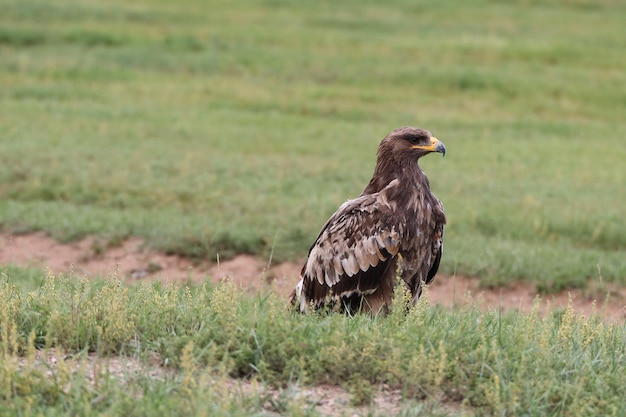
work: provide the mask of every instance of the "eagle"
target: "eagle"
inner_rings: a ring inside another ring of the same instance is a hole
[[[302,312],[329,307],[351,312],[366,311],[373,313],[389,310],[398,273],[410,291],[412,303],[416,303],[422,291],[422,285],[432,282],[439,267],[443,248],[444,227],[446,220],[443,205],[431,191],[428,178],[418,164],[420,157],[433,152],[446,153],[445,145],[427,130],[406,126],[391,131],[379,144],[374,174],[361,195],[342,204],[324,225],[309,251],[307,259],[301,271],[300,279],[290,299]]]

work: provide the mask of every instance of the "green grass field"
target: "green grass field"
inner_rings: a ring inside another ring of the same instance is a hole
[[[454,4],[400,2],[385,6],[372,2],[344,2],[340,5],[269,2],[191,2],[15,1],[2,0],[0,22],[0,133],[0,223],[4,229],[21,232],[43,229],[65,241],[93,233],[116,239],[131,235],[145,237],[154,248],[210,259],[246,252],[282,260],[303,257],[322,224],[341,202],[360,194],[373,170],[377,142],[393,128],[406,124],[426,127],[447,144],[447,158],[428,157],[423,162],[435,192],[444,203],[449,220],[442,272],[481,276],[487,285],[525,278],[548,290],[583,285],[600,274],[606,281],[626,282],[625,149],[620,140],[625,135],[626,85],[622,2],[458,2]]]
[[[407,124],[428,128],[447,145],[446,158],[426,157],[422,164],[448,215],[442,273],[478,276],[486,286],[524,280],[547,292],[603,281],[626,286],[626,146],[626,38],[623,30],[626,2],[609,0],[423,2],[399,1],[290,2],[275,0],[196,1],[0,0],[0,229],[14,234],[42,230],[64,242],[93,234],[113,242],[136,235],[158,250],[211,260],[246,252],[279,261],[302,259],[328,216],[344,201],[359,194],[372,174],[378,142],[393,128]],[[263,389],[325,384],[343,385],[355,404],[367,404],[382,386],[403,390],[402,415],[625,415],[623,391],[626,362],[624,324],[609,324],[565,310],[547,316],[486,311],[472,304],[450,311],[424,304],[405,315],[396,312],[385,318],[293,315],[273,296],[246,297],[228,287],[179,289],[62,278],[46,279],[40,270],[7,267],[0,281],[0,415],[211,415],[220,416],[319,415],[309,399],[289,395],[271,399]],[[132,358],[147,367],[127,380],[108,374],[87,376],[86,352]],[[257,381],[262,392],[231,394],[215,389],[215,382],[232,378]],[[52,370],[38,363],[32,346],[69,353],[71,358]],[[149,371],[154,358],[174,372],[155,379]],[[374,408],[365,408],[362,415],[378,415]]]

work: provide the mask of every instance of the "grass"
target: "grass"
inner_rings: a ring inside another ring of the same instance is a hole
[[[454,410],[465,415],[624,415],[626,405],[622,393],[626,371],[626,329],[623,324],[602,323],[599,312],[588,318],[574,313],[571,307],[541,318],[535,310],[529,313],[483,312],[471,299],[461,308],[447,310],[429,305],[427,295],[407,312],[402,306],[403,293],[396,294],[397,308],[385,317],[349,316],[333,314],[303,315],[294,312],[273,294],[249,296],[228,282],[213,288],[206,285],[190,288],[143,283],[132,287],[122,284],[114,275],[98,285],[75,277],[49,274],[40,285],[28,292],[15,287],[10,276],[4,275],[0,284],[0,392],[1,415],[155,415],[172,414],[237,416],[242,415],[318,415],[314,398],[305,389],[315,384],[340,385],[349,393],[352,405],[360,415],[381,415],[369,404],[379,390],[400,389],[403,400],[397,405],[397,415],[449,415]],[[114,362],[131,364],[111,371]],[[57,362],[46,361],[47,355],[55,355]]]
[[[372,173],[377,143],[393,127],[410,124],[430,128],[449,148],[448,158],[426,158],[423,164],[449,218],[442,272],[481,276],[487,285],[525,278],[547,291],[583,286],[601,270],[604,280],[624,283],[626,232],[623,216],[626,149],[619,142],[626,132],[623,118],[626,93],[622,3],[610,1],[525,2],[396,2],[385,6],[374,2],[344,2],[337,6],[282,2],[135,2],[2,0],[0,22],[0,106],[0,227],[13,232],[44,230],[63,241],[94,234],[119,239],[132,235],[144,237],[152,246],[169,252],[211,259],[247,252],[280,260],[302,258],[327,217],[345,200],[359,194]]]
[[[626,148],[619,142],[626,133],[626,61],[623,22],[625,4],[613,0],[421,2],[344,1],[339,4],[247,0],[199,2],[70,0],[0,0],[0,228],[18,234],[42,229],[63,242],[94,234],[114,242],[130,236],[143,237],[153,248],[209,260],[247,252],[279,260],[302,258],[325,220],[341,202],[360,193],[372,173],[377,142],[394,127],[410,124],[430,128],[448,147],[446,159],[427,157],[422,164],[448,215],[443,273],[480,276],[486,286],[528,279],[544,292],[585,286],[590,279],[626,284],[626,224],[623,219]],[[340,385],[351,397],[344,414],[387,415],[372,405],[372,398],[398,389],[403,397],[393,414],[406,416],[481,415],[625,415],[626,328],[601,321],[602,308],[592,317],[577,316],[570,308],[547,315],[482,310],[472,302],[452,310],[429,306],[427,298],[407,312],[396,309],[387,317],[294,314],[275,295],[246,295],[230,285],[183,288],[153,284],[125,285],[115,277],[89,280],[15,267],[2,267],[0,283],[0,415],[213,415],[217,416],[320,415],[312,385]]]

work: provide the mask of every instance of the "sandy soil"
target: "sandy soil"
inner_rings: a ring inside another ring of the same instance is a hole
[[[190,260],[176,256],[168,256],[148,248],[142,240],[134,238],[112,247],[94,237],[68,244],[61,244],[43,233],[13,235],[0,233],[0,265],[12,265],[49,268],[56,273],[66,273],[72,269],[76,275],[95,276],[106,276],[118,271],[121,278],[129,282],[151,279],[159,279],[165,282],[199,282],[209,279],[217,281],[227,278],[251,291],[268,288],[268,284],[282,296],[287,297],[298,280],[302,262],[273,264],[250,255],[241,255],[227,261],[194,263]],[[519,282],[497,289],[482,288],[479,284],[479,279],[459,276],[445,276],[439,275],[429,289],[431,302],[449,306],[463,304],[469,295],[480,302],[484,308],[496,308],[530,310],[537,295],[533,287],[526,283]],[[596,309],[610,321],[619,321],[626,319],[626,288],[606,285],[601,291],[593,289],[570,291],[573,307],[579,312],[589,315],[596,299]],[[568,292],[541,297],[543,310],[566,307],[568,299]]]

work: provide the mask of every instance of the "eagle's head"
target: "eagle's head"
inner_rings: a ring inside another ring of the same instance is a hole
[[[400,177],[411,178],[422,178],[426,185],[428,181],[419,167],[417,162],[419,158],[429,153],[438,152],[445,155],[446,149],[443,143],[436,138],[428,130],[412,127],[400,127],[390,132],[381,142],[379,146],[376,166],[373,177],[362,194],[369,194],[380,191],[393,180]]]
[[[446,150],[445,145],[431,134],[429,131],[420,128],[410,127],[401,127],[394,130],[387,135],[380,144],[379,153],[379,157],[389,158],[398,162],[408,159],[414,161],[422,156],[432,152],[437,152],[441,153],[445,156]]]

